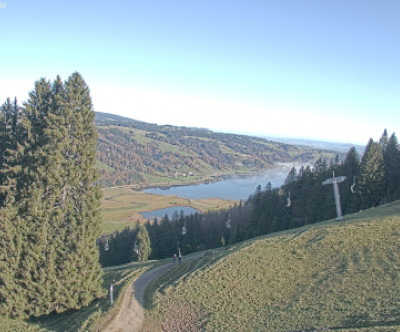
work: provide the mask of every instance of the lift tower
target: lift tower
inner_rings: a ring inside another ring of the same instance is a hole
[[[340,198],[339,188],[338,184],[346,180],[346,176],[343,176],[335,177],[335,173],[333,171],[333,177],[322,182],[323,185],[332,184],[333,184],[334,193],[336,208],[337,215],[337,219],[335,220],[339,221],[343,220],[342,215],[341,205]]]

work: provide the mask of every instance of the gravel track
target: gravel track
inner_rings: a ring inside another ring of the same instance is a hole
[[[147,271],[144,273],[137,279],[129,285],[123,296],[123,300],[121,308],[114,320],[110,323],[111,324],[102,331],[104,332],[139,332],[145,315],[144,302],[145,291],[150,283],[152,281],[170,269],[174,267],[177,263],[170,262]],[[204,256],[204,252],[184,259],[182,261],[195,259]]]

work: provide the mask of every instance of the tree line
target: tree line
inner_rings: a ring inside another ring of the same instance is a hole
[[[151,245],[150,259],[160,259],[170,257],[180,249],[183,254],[219,247],[278,231],[290,229],[336,217],[334,193],[331,185],[322,185],[324,181],[334,176],[346,176],[346,180],[339,185],[343,213],[348,214],[396,200],[400,198],[400,152],[396,134],[388,135],[386,129],[377,143],[371,139],[366,146],[364,153],[360,158],[355,148],[351,148],[343,160],[336,159],[328,161],[321,158],[311,165],[306,165],[298,169],[292,168],[282,186],[274,189],[269,182],[263,188],[260,184],[246,202],[242,202],[226,210],[204,213],[198,213],[187,216],[177,213],[170,218],[166,214],[165,218],[147,222],[146,226]],[[120,248],[132,248],[135,235],[123,242],[121,234],[117,232],[110,237],[111,244],[114,240]],[[108,252],[109,261],[101,260],[103,266],[113,265],[111,257],[122,256],[125,249],[117,250]],[[135,232],[128,228],[122,232],[127,234]],[[104,247],[100,246],[100,252]]]
[[[12,317],[25,318],[73,309],[78,309],[104,294],[102,287],[102,274],[96,242],[100,234],[101,219],[99,213],[101,189],[93,184],[98,178],[95,170],[97,133],[94,124],[94,113],[88,86],[79,73],[73,73],[64,83],[59,76],[52,83],[44,78],[37,81],[23,106],[19,105],[16,99],[12,102],[8,99],[1,107],[0,118],[0,313]]]

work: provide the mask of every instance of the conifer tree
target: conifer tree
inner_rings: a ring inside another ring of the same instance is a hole
[[[0,299],[3,312],[10,315],[24,317],[44,315],[53,311],[60,312],[69,309],[78,309],[102,294],[101,283],[102,272],[99,262],[96,240],[100,233],[99,201],[100,197],[100,188],[93,185],[97,175],[94,169],[95,159],[96,131],[93,124],[94,116],[88,88],[79,73],[74,73],[64,85],[58,76],[54,84],[42,79],[36,82],[23,111],[21,125],[15,119],[9,124],[0,126],[2,142],[7,140],[9,128],[22,129],[21,142],[14,138],[15,153],[2,153],[1,166],[1,185],[15,186],[15,191],[1,191],[5,202],[11,202],[0,211],[2,217],[7,218],[7,222],[2,223],[0,231],[8,245],[3,246],[11,249],[19,242],[15,264],[6,250],[0,252],[0,265],[10,265],[9,270],[0,269],[1,280],[15,280],[14,286],[9,282],[4,294],[0,292]],[[18,167],[17,177],[12,178],[2,174],[11,174],[15,169],[10,160]],[[14,295],[19,294],[13,303],[6,301]],[[13,225],[10,231],[7,227],[11,221]],[[14,233],[23,238],[20,242]],[[8,193],[14,193],[12,198]]]
[[[371,139],[365,148],[365,152],[360,167],[360,173],[359,190],[362,201],[362,208],[367,208],[379,205],[384,197],[384,173],[385,175],[383,154],[381,146]]]
[[[42,79],[35,83],[35,89],[31,92],[25,107],[25,113],[29,134],[27,138],[26,153],[22,164],[28,175],[24,180],[26,185],[21,202],[23,209],[23,216],[27,223],[28,233],[22,271],[26,294],[29,304],[24,313],[28,316],[37,316],[55,311],[62,311],[66,309],[65,303],[69,302],[61,292],[68,287],[59,272],[59,262],[64,260],[60,253],[65,252],[64,237],[65,233],[63,225],[66,210],[62,202],[62,183],[61,179],[65,177],[65,159],[63,155],[63,150],[68,141],[68,136],[64,127],[64,110],[61,99],[64,97],[54,93],[54,89],[48,81]],[[59,78],[54,86],[62,85]]]
[[[384,154],[389,140],[389,135],[388,137],[387,129],[384,129],[384,132],[383,132],[381,137],[379,141],[379,143],[382,149],[382,151]]]
[[[148,230],[149,238],[152,247],[151,254],[150,258],[155,259],[160,258],[162,253],[161,253],[159,245],[156,239],[160,233],[159,229],[159,225],[157,221],[156,221],[152,223],[148,220],[146,223],[146,229]]]
[[[151,248],[150,241],[147,229],[144,225],[139,223],[138,226],[138,232],[136,242],[136,244],[138,248],[138,256],[137,260],[142,262],[147,261],[149,257],[151,252]]]
[[[252,213],[248,222],[246,232],[246,238],[250,238],[259,235],[258,232],[258,226],[262,213],[262,189],[261,185],[258,185],[255,192],[251,197],[250,200],[252,204]]]
[[[27,305],[26,299],[24,297],[24,290],[18,275],[25,234],[25,229],[23,220],[19,215],[17,207],[18,195],[18,182],[21,172],[19,162],[23,153],[23,148],[21,145],[22,133],[20,121],[20,108],[17,103],[16,98],[12,105],[9,98],[1,108],[0,117],[0,286],[0,313],[14,317],[19,315],[20,310]]]
[[[360,179],[360,165],[359,156],[355,148],[353,146],[347,154],[345,158],[344,162],[342,166],[342,173],[347,177],[347,181],[343,182],[343,186],[345,186],[344,190],[340,189],[341,202],[344,215],[345,214],[352,213],[358,211],[360,208],[360,198],[359,191],[357,190]]]
[[[298,177],[297,171],[295,167],[292,167],[285,180],[285,185],[288,185],[297,181]]]
[[[101,221],[99,211],[101,192],[100,187],[94,184],[98,177],[97,173],[94,168],[96,160],[96,153],[95,148],[97,140],[97,132],[94,125],[94,113],[88,86],[79,73],[73,73],[65,83],[65,112],[67,116],[65,126],[68,132],[69,145],[64,152],[67,173],[64,179],[62,198],[68,212],[64,221],[63,227],[65,231],[65,250],[67,254],[61,267],[67,271],[65,278],[68,285],[68,295],[73,298],[72,307],[77,308],[86,305],[95,298],[102,294],[101,284],[102,270],[99,263],[99,258],[96,241],[100,234],[100,227]]]
[[[392,201],[398,199],[400,196],[400,153],[398,147],[398,143],[396,135],[393,133],[390,137],[386,144],[385,149],[383,152],[384,157],[385,171],[385,180],[386,194],[388,201]]]

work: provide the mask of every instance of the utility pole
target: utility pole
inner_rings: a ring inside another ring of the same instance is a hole
[[[339,188],[338,184],[346,180],[346,176],[343,176],[335,177],[335,173],[333,171],[333,177],[322,182],[323,185],[332,184],[333,184],[334,193],[335,199],[337,218],[336,220],[339,221],[343,220],[342,216],[342,212],[340,198]]]

